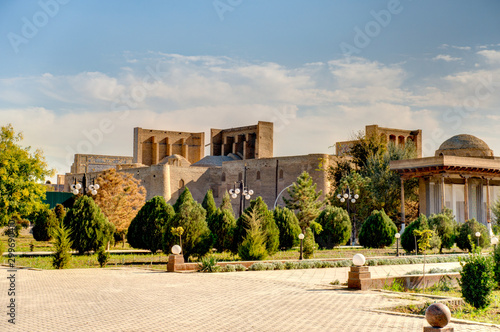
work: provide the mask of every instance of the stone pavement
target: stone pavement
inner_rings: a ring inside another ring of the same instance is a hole
[[[380,313],[371,311],[409,302],[404,296],[387,294],[375,291],[351,291],[333,287],[329,283],[337,279],[341,282],[346,282],[348,268],[243,272],[205,274],[199,273],[168,273],[129,268],[120,268],[34,271],[36,270],[17,270],[16,275],[16,325],[9,324],[6,312],[9,299],[7,292],[9,285],[7,268],[0,268],[0,306],[3,312],[0,316],[0,331],[242,331],[378,331],[423,331],[424,319]],[[408,270],[422,269],[421,265],[370,267],[373,277],[404,274]],[[494,327],[453,323],[456,332],[475,331],[500,331]],[[450,269],[459,263],[443,264],[428,264],[430,268],[434,266]]]

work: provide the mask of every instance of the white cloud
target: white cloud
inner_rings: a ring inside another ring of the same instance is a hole
[[[146,57],[133,56],[134,62],[128,61],[119,75],[112,76],[97,72],[87,72],[74,75],[59,76],[48,73],[37,77],[0,79],[0,117],[3,123],[13,123],[15,130],[25,132],[26,144],[43,149],[51,165],[63,173],[69,171],[74,153],[132,155],[133,127],[200,132],[205,131],[208,144],[210,128],[226,128],[251,124],[261,120],[275,122],[275,155],[287,155],[334,152],[329,147],[337,141],[349,139],[353,133],[363,129],[368,124],[407,129],[424,129],[424,135],[432,136],[435,130],[445,131],[432,140],[430,151],[435,148],[455,130],[476,130],[471,126],[488,115],[494,114],[500,103],[500,93],[493,93],[482,99],[469,123],[463,116],[458,129],[446,123],[442,115],[457,105],[462,105],[468,96],[475,96],[478,85],[500,76],[500,66],[487,71],[475,68],[439,77],[408,82],[412,74],[405,70],[404,64],[386,64],[361,58],[355,58],[305,64],[296,68],[290,68],[274,63],[251,63],[226,57],[190,56],[148,53]],[[107,120],[113,128],[105,132],[99,128]],[[479,91],[481,97],[486,90],[482,87]]]
[[[483,50],[476,53],[484,57],[485,57],[488,63],[499,64],[500,64],[500,51],[492,50]]]
[[[442,60],[448,62],[454,61],[458,61],[462,59],[461,58],[453,57],[449,55],[447,55],[439,54],[432,59],[436,61],[438,60]]]

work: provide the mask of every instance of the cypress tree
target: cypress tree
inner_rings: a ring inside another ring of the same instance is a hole
[[[145,249],[155,253],[162,248],[163,229],[174,215],[174,210],[172,206],[166,203],[163,196],[155,196],[144,204],[130,224],[127,233],[127,239],[130,245],[135,248]]]
[[[64,225],[70,229],[69,237],[72,243],[72,248],[76,250],[81,254],[92,250],[96,251],[100,246],[105,245],[110,241],[113,233],[113,226],[107,219],[91,197],[84,195],[79,198],[75,203],[73,207],[66,215],[64,221]]]
[[[202,207],[206,210],[206,216],[207,220],[211,217],[216,213],[217,209],[214,199],[212,190],[211,189],[207,191],[207,192],[202,203]]]
[[[71,256],[70,252],[72,244],[69,238],[69,233],[65,227],[61,226],[62,227],[57,227],[54,231],[54,244],[55,252],[52,257],[52,265],[57,269],[61,269],[65,268],[68,264],[70,260]]]
[[[316,236],[316,240],[321,247],[331,249],[336,246],[343,245],[350,239],[352,228],[350,219],[347,211],[339,207],[327,206],[320,214],[317,219],[317,221],[322,227],[322,232]]]
[[[375,210],[366,220],[363,224],[359,236],[360,245],[370,248],[381,248],[392,245],[395,240],[395,235],[397,231],[397,228],[394,223],[386,214],[383,210],[379,211]]]
[[[294,246],[298,245],[299,241],[298,236],[301,232],[298,220],[296,216],[292,211],[287,208],[282,208],[278,206],[274,211],[273,215],[277,226],[279,230],[279,246],[282,248],[289,249]]]
[[[47,241],[51,240],[52,236],[52,232],[59,226],[59,222],[56,217],[55,213],[47,207],[43,207],[43,208],[35,213],[31,218],[34,222],[34,226],[32,230],[33,232],[33,236],[36,241]]]

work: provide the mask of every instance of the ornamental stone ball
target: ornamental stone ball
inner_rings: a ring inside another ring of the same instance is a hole
[[[451,318],[451,313],[449,308],[445,304],[441,303],[435,303],[431,305],[426,309],[425,317],[428,323],[433,327],[438,328],[442,328],[446,326],[450,322]]]
[[[356,266],[363,266],[365,263],[365,259],[364,255],[360,254],[357,254],[353,256],[353,264]]]

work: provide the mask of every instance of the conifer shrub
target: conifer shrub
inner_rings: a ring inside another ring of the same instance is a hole
[[[233,242],[234,232],[236,225],[236,220],[234,216],[230,210],[222,209],[218,208],[215,213],[213,213],[211,217],[207,218],[207,223],[212,235],[214,243],[214,248],[216,248],[218,252],[222,252],[225,250],[230,250]]]
[[[497,285],[497,288],[500,288],[500,245],[497,244],[492,254],[493,262],[494,277]]]
[[[171,205],[167,204],[163,196],[156,196],[145,203],[131,222],[127,232],[127,240],[130,245],[135,248],[149,250],[155,254],[162,247],[163,229],[167,223],[174,215],[174,210]]]
[[[215,214],[217,210],[217,207],[215,203],[212,190],[211,189],[207,191],[207,192],[202,203],[202,207],[204,208],[206,212],[206,216],[207,220]]]
[[[69,229],[69,237],[72,243],[72,248],[76,250],[81,254],[90,251],[96,251],[101,246],[105,246],[111,238],[114,231],[114,227],[107,219],[92,198],[85,195],[80,197],[66,215],[64,221],[64,226]]]
[[[397,228],[393,221],[389,218],[383,210],[379,211],[375,210],[365,221],[362,226],[359,236],[359,241],[362,246],[369,248],[381,248],[392,245],[395,240],[395,235],[397,231]]]
[[[97,251],[97,259],[99,263],[101,268],[107,267],[106,266],[109,260],[110,256],[109,252],[107,252],[104,246],[101,246]]]
[[[467,303],[478,309],[486,308],[491,302],[491,295],[494,285],[493,263],[491,257],[481,255],[480,251],[477,251],[461,261],[462,271],[460,272],[461,278],[459,281],[461,288],[462,296]]]
[[[305,231],[304,235],[303,246],[303,258],[308,259],[312,257],[317,244],[316,243],[314,238],[314,234],[311,228],[307,228]]]
[[[424,230],[429,228],[427,219],[425,215],[421,214],[418,218],[407,226],[401,236],[401,245],[408,254],[417,249],[416,244],[419,238],[415,236],[413,232],[416,229],[420,231]]]
[[[322,227],[322,232],[316,236],[316,240],[319,246],[322,248],[332,249],[333,247],[345,244],[350,239],[352,228],[350,219],[348,213],[340,207],[327,206],[320,214],[316,220]]]
[[[477,238],[475,235],[476,231],[481,233],[481,235],[479,238],[479,247],[487,247],[490,243],[490,238],[486,226],[478,222],[474,218],[469,220],[468,220],[459,226],[457,235],[456,239],[456,243],[459,248],[467,251],[472,252],[473,245],[477,247]]]
[[[214,241],[206,221],[206,211],[201,205],[194,200],[187,186],[174,205],[175,215],[166,222],[163,233],[163,251],[168,253],[173,245],[178,244],[178,238],[172,234],[171,229],[174,228],[182,227],[184,231],[182,237],[182,251],[185,261],[188,261],[190,255],[200,257],[205,255],[212,247]]]
[[[246,233],[245,237],[243,241],[239,247],[238,253],[242,260],[248,261],[255,260],[262,260],[266,258],[268,254],[265,243],[265,237],[264,233],[261,228],[259,217],[260,217],[257,211],[252,211],[245,215],[245,217],[249,226]]]
[[[298,220],[294,212],[285,207],[286,208],[282,208],[278,206],[273,213],[276,224],[279,230],[279,246],[287,250],[299,244],[298,236],[301,232]]]
[[[254,212],[257,218],[259,226],[264,236],[264,243],[266,248],[267,254],[272,255],[278,251],[279,247],[279,230],[274,219],[273,213],[269,211],[267,206],[260,196],[250,202],[250,206],[244,212],[241,217],[237,219],[234,235],[233,246],[233,250],[239,251],[239,246],[243,241],[250,226],[249,221],[253,219],[247,217]]]
[[[55,229],[60,224],[56,217],[55,213],[47,207],[40,208],[40,210],[33,214],[31,218],[34,223],[33,229],[32,230],[34,239],[37,241],[50,241],[52,237],[52,233]]]
[[[55,251],[52,257],[52,264],[54,268],[59,269],[63,269],[68,265],[71,258],[71,254],[70,252],[72,244],[69,237],[69,232],[65,227],[61,226],[54,229],[53,236],[54,234],[54,247]]]
[[[435,231],[441,240],[441,243],[439,247],[441,254],[443,248],[450,249],[454,245],[456,236],[456,232],[458,225],[450,209],[446,209],[442,212],[444,213],[434,214],[431,215],[428,220],[429,228]]]

